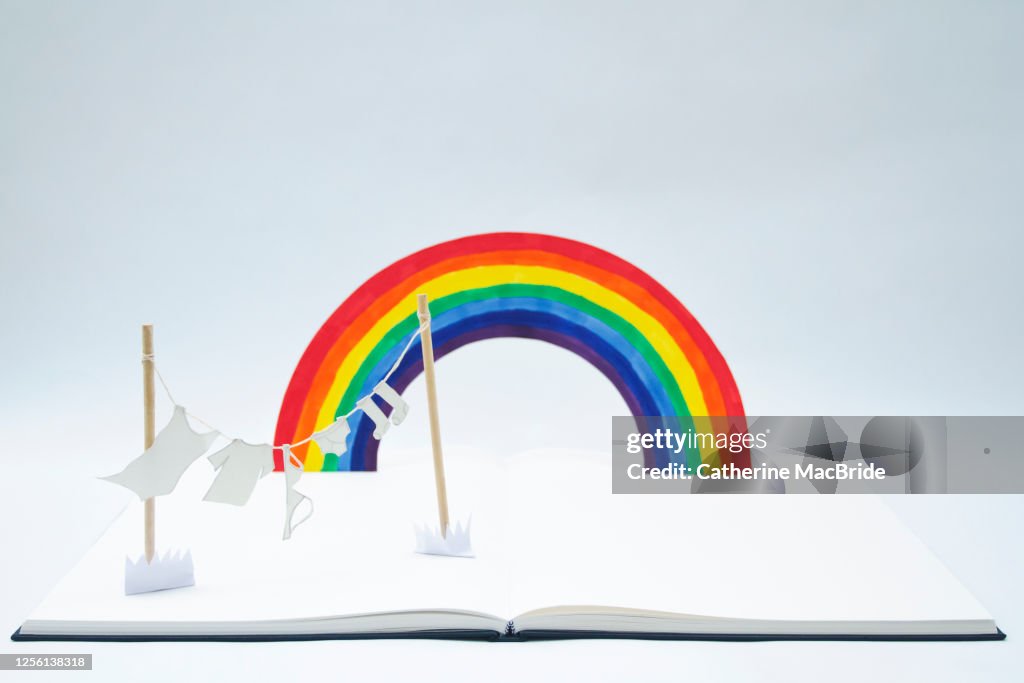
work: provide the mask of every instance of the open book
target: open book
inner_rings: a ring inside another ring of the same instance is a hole
[[[209,476],[200,463],[190,469],[173,495],[159,499],[158,548],[189,547],[195,559],[195,587],[129,596],[122,591],[124,558],[141,551],[141,506],[133,503],[15,633],[14,639],[159,640],[274,640],[361,637],[435,637],[521,640],[574,637],[757,639],[769,638],[886,639],[997,639],[1003,637],[989,614],[875,496],[612,495],[608,454],[546,450],[504,458],[453,449],[446,458],[453,519],[472,517],[473,560],[414,554],[413,523],[435,521],[434,494],[429,452],[385,453],[378,473],[305,475],[297,487],[316,501],[317,516],[282,543],[283,483],[276,474],[262,481],[246,509],[198,502]]]

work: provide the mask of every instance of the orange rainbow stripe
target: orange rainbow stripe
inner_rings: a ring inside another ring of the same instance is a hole
[[[419,251],[378,272],[343,302],[318,331],[296,367],[281,407],[275,442],[281,444],[297,442],[349,412],[383,378],[417,329],[415,294],[424,293],[431,299],[432,329],[437,359],[472,341],[503,336],[535,338],[562,346],[589,360],[616,385],[634,415],[677,415],[685,428],[710,429],[709,416],[743,416],[742,402],[728,366],[706,332],[678,300],[646,273],[608,252],[575,240],[530,233],[492,233],[453,240]],[[378,442],[371,438],[372,422],[361,413],[355,413],[345,454],[321,453],[314,442],[293,449],[308,471],[375,470]],[[390,382],[400,392],[423,370],[417,340]],[[716,453],[693,451],[682,455],[690,465],[716,458]],[[281,469],[280,453],[276,454],[276,468]]]

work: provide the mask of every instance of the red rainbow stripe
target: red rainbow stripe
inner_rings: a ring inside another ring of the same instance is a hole
[[[274,443],[294,443],[329,425],[380,379],[394,360],[395,349],[407,341],[415,315],[414,295],[423,291],[431,297],[439,357],[466,342],[496,336],[527,336],[557,343],[580,353],[581,339],[606,347],[614,362],[606,360],[598,366],[619,388],[635,413],[693,416],[743,416],[741,397],[723,356],[697,321],[671,293],[641,269],[606,251],[578,241],[533,233],[492,233],[456,239],[411,254],[374,275],[338,307],[313,338],[296,367],[282,403]],[[358,416],[350,440],[348,454],[321,454],[314,443],[293,450],[309,469],[375,469],[376,441],[365,439],[366,421]],[[416,368],[413,358],[403,374],[407,375]],[[281,470],[279,452],[274,465]]]

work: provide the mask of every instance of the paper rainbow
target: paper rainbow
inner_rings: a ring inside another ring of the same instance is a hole
[[[491,233],[456,239],[421,250],[398,261],[371,277],[335,310],[311,341],[295,370],[283,400],[276,429],[276,444],[292,443],[330,425],[338,415],[344,415],[384,377],[418,327],[415,294],[424,292],[430,297],[435,355],[438,359],[471,342],[498,337],[535,338],[563,347],[586,359],[614,383],[633,415],[679,415],[681,428],[711,429],[706,416],[744,416],[740,395],[725,360],[700,324],[671,293],[640,269],[610,253],[581,242],[549,235],[525,233]],[[315,443],[292,449],[307,471],[376,470],[378,442],[372,438],[373,423],[359,411],[349,420],[352,428],[344,455],[321,453]],[[418,339],[390,381],[400,393],[423,371]],[[716,458],[715,453],[688,451],[678,456],[656,456],[693,465]],[[275,468],[282,470],[280,451],[275,453]]]

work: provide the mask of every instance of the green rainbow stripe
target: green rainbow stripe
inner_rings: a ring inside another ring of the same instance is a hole
[[[675,378],[662,358],[639,330],[619,315],[580,296],[555,287],[516,283],[510,283],[489,287],[465,290],[431,302],[432,314],[437,317],[466,303],[501,298],[530,298],[551,300],[576,309],[604,323],[621,335],[641,356],[648,364],[663,386],[683,429],[694,429],[690,410]],[[356,402],[371,389],[369,378],[377,374],[389,353],[404,345],[404,341],[417,329],[419,323],[416,314],[410,314],[391,329],[369,353],[359,367],[335,410],[335,418],[346,414],[354,408]],[[702,461],[699,449],[687,449],[687,464],[696,467]],[[325,454],[324,470],[337,469],[337,454]]]

